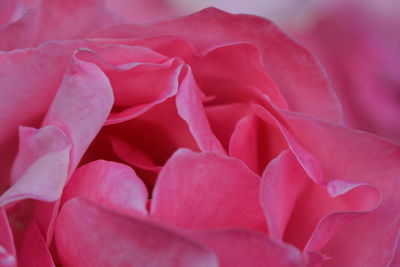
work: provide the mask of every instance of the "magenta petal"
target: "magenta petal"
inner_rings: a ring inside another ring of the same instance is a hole
[[[91,266],[101,267],[116,266],[166,266],[177,267],[181,266],[206,267],[218,267],[217,259],[213,253],[201,245],[189,239],[149,222],[138,219],[125,217],[114,213],[95,205],[91,202],[83,199],[72,199],[65,204],[57,220],[56,229],[56,243],[62,264],[68,266],[84,267]]]
[[[0,266],[5,267],[16,267],[15,249],[13,237],[11,229],[8,220],[7,216],[3,207],[0,207]]]
[[[84,62],[74,58],[65,76],[58,92],[54,99],[42,125],[55,125],[59,127],[67,133],[72,142],[71,164],[69,169],[73,170],[88,147],[104,123],[111,110],[113,103],[113,96],[111,86],[108,79],[100,69],[92,63]]]
[[[53,201],[59,198],[61,195],[63,187],[68,177],[68,169],[70,161],[69,155],[71,147],[68,137],[58,128],[54,126],[47,126],[37,130],[32,128],[24,127],[20,127],[20,148],[18,156],[15,161],[15,174],[19,175],[16,181],[0,198],[0,204],[4,205],[8,203],[27,198],[32,198],[45,201]]]
[[[63,203],[74,197],[84,197],[110,209],[127,215],[138,214],[147,215],[146,205],[148,198],[148,193],[144,184],[136,174],[135,171],[128,166],[123,164],[109,161],[98,160],[85,165],[77,169],[64,190],[63,197]]]
[[[196,233],[192,235],[195,238],[200,242],[212,249],[218,256],[220,267],[263,267],[268,266],[279,267],[297,267],[304,266],[302,256],[299,250],[289,245],[273,241],[266,236],[259,233],[242,230],[232,229],[227,230],[211,231],[210,232]]]
[[[151,211],[151,216],[164,221],[184,227],[202,229],[225,227],[242,227],[260,230],[265,230],[263,214],[259,202],[258,194],[260,181],[258,176],[248,169],[241,161],[212,153],[195,153],[185,149],[179,149],[168,161],[161,171],[153,192]]]
[[[39,229],[35,222],[32,222],[26,231],[24,236],[20,247],[18,253],[18,266],[25,267],[35,267],[39,266],[44,267],[55,267],[55,265],[45,241],[39,230]]]
[[[221,154],[226,154],[220,142],[212,132],[200,97],[200,91],[193,76],[191,69],[187,65],[185,75],[182,80],[176,98],[176,104],[179,115],[185,120],[188,125],[190,130],[200,149],[205,152],[213,152]]]

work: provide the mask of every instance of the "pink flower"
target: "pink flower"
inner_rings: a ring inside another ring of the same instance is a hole
[[[104,29],[109,10],[95,1],[85,0],[70,9],[79,19],[61,13],[56,28],[43,16],[35,34],[29,31],[22,35],[15,23],[23,23],[24,16],[15,22],[3,25],[2,30],[8,34],[0,56],[0,137],[2,194],[0,198],[0,264],[9,266],[63,266],[376,266],[385,266],[398,262],[399,199],[400,147],[372,135],[343,127],[340,106],[323,72],[311,54],[280,31],[268,20],[248,15],[233,15],[211,8],[182,18],[142,24],[124,24]],[[53,9],[56,2],[45,1],[38,14]],[[38,44],[29,48],[14,49]]]

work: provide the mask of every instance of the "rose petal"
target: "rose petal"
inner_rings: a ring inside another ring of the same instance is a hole
[[[20,130],[21,145],[18,157],[15,162],[15,172],[20,175],[16,181],[0,198],[0,205],[4,205],[8,203],[23,199],[30,198],[46,201],[53,201],[60,197],[62,192],[63,187],[68,177],[68,169],[70,161],[69,155],[71,147],[70,141],[63,131],[54,126],[47,126],[38,130],[26,127],[21,127]]]
[[[68,64],[68,60],[75,49],[81,46],[87,45],[87,42],[78,41],[80,42],[67,42],[47,43],[36,48],[15,50],[11,52],[3,53],[0,52],[0,122],[2,126],[0,130],[0,162],[0,192],[3,192],[10,180],[9,175],[10,169],[16,154],[18,146],[18,125],[27,125],[33,127],[40,127],[43,118],[56,93]]]
[[[70,266],[151,266],[202,266],[207,267],[218,266],[217,260],[214,254],[204,247],[189,239],[154,224],[139,219],[129,218],[113,213],[86,200],[80,199],[72,199],[65,204],[57,220],[56,231],[56,244],[60,255],[61,263]]]
[[[110,209],[127,215],[138,214],[147,215],[146,205],[148,198],[148,193],[146,187],[134,171],[130,167],[120,163],[98,160],[85,165],[79,168],[75,171],[73,176],[65,188],[63,195],[63,203],[74,197],[84,197],[94,202]]]
[[[233,229],[223,230],[192,234],[195,239],[211,248],[217,254],[219,261],[221,267],[249,266],[256,267],[272,266],[277,267],[304,266],[302,263],[302,256],[299,250],[289,245],[273,241],[267,237],[259,233],[242,230]]]
[[[278,88],[264,70],[262,60],[262,55],[256,46],[248,43],[234,43],[230,44],[226,44],[214,47],[201,52],[188,63],[192,68],[200,87],[206,94],[216,96],[211,104],[219,104],[233,102],[246,102],[256,98],[247,87],[254,87],[261,92],[269,96],[272,101],[283,108],[287,108],[287,105]]]
[[[3,207],[0,207],[0,266],[8,267],[12,267],[16,266],[16,260],[15,256],[16,254],[13,237],[11,229],[8,220],[7,215]]]
[[[234,104],[207,106],[205,108],[207,116],[209,122],[213,132],[222,144],[226,151],[229,151],[229,143],[233,132],[235,128],[238,121],[245,116],[251,114],[249,106],[241,103],[234,103]]]
[[[338,266],[350,262],[356,266],[384,266],[391,260],[395,252],[397,235],[400,228],[399,207],[399,190],[397,180],[400,175],[400,168],[398,164],[400,157],[400,151],[399,147],[370,134],[360,132],[330,124],[297,114],[282,111],[293,135],[303,146],[320,160],[328,180],[343,179],[356,183],[369,184],[376,187],[382,195],[383,199],[382,203],[376,210],[349,223],[329,242],[323,252],[332,258],[327,266]]]
[[[222,146],[219,141],[212,132],[205,113],[202,103],[199,89],[194,79],[193,74],[190,68],[187,66],[186,71],[180,85],[176,98],[176,105],[179,116],[186,121],[192,134],[202,152],[215,152],[223,155],[226,154]]]
[[[150,216],[180,226],[189,228],[204,229],[224,227],[241,227],[264,230],[264,221],[258,198],[259,184],[259,177],[252,172],[239,160],[229,158],[212,153],[195,153],[185,149],[180,149],[173,155],[160,172],[153,194]]]
[[[260,119],[253,115],[244,117],[237,122],[235,129],[231,136],[229,146],[229,152],[230,156],[240,159],[244,162],[254,171],[261,174],[268,163],[282,151],[287,148],[286,142],[274,125],[264,123]]]
[[[235,42],[245,42],[252,43],[261,49],[263,56],[263,62],[268,74],[277,85],[288,104],[291,110],[302,112],[323,119],[335,122],[341,122],[342,118],[341,107],[324,73],[317,62],[310,53],[285,35],[269,21],[260,17],[245,15],[232,15],[214,8],[208,8],[192,15],[173,20],[139,25],[121,25],[97,32],[92,36],[101,37],[126,38],[142,37],[158,35],[168,35],[177,36],[193,43],[197,49],[202,50],[224,43]],[[198,29],[193,32],[193,28]]]
[[[48,267],[53,267],[57,266],[54,263],[51,255],[45,241],[38,228],[35,222],[32,222],[26,231],[19,250],[18,261],[18,266],[31,267],[39,266]]]
[[[303,189],[308,178],[304,171],[290,151],[286,150],[280,154],[277,158],[270,162],[262,175],[260,197],[262,206],[266,216],[270,237],[277,239],[282,239],[288,222],[299,195]]]
[[[43,125],[55,125],[59,127],[67,133],[72,142],[72,149],[70,171],[75,168],[86,150],[103,125],[110,111],[113,104],[113,96],[111,87],[108,79],[95,64],[81,61],[75,58],[72,62],[62,82],[59,90],[52,103],[44,120]]]
[[[168,36],[163,35],[157,36],[139,38],[124,39],[102,38],[90,38],[97,43],[106,44],[120,44],[124,45],[133,46],[145,47],[150,49],[169,58],[177,57],[182,59],[185,61],[192,58],[196,51],[196,50],[191,43],[175,36]]]
[[[108,126],[104,128],[104,135],[108,136],[114,151],[121,159],[135,167],[146,170],[158,173],[160,169],[175,151],[179,148],[184,147],[198,151],[199,149],[197,144],[188,128],[187,123],[178,115],[176,105],[175,98],[170,98],[165,101],[155,106],[148,111],[136,118],[125,122]]]

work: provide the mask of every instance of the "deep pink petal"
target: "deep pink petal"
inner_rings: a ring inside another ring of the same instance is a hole
[[[70,169],[73,170],[77,165],[83,154],[86,150],[105,122],[113,104],[113,96],[111,87],[109,81],[102,71],[95,65],[91,63],[81,61],[74,58],[62,82],[59,90],[52,103],[44,120],[43,125],[56,125],[66,132],[72,142],[72,148]]]
[[[62,264],[69,266],[83,267],[92,266],[100,267],[117,266],[199,266],[209,267],[218,266],[217,259],[213,253],[201,245],[189,239],[149,222],[138,219],[125,217],[111,212],[84,199],[73,199],[65,204],[57,220],[56,231],[56,243]]]
[[[239,120],[246,116],[252,115],[252,113],[248,105],[241,103],[235,103],[233,104],[220,105],[210,106],[206,106],[205,108],[207,116],[209,122],[213,132],[217,137],[227,152],[229,150],[229,145],[231,137],[234,131]]]
[[[179,116],[186,121],[191,132],[201,151],[206,152],[213,152],[221,154],[225,154],[225,151],[217,138],[212,132],[203,106],[199,89],[195,80],[194,79],[191,69],[187,67],[176,97],[176,105]]]
[[[271,99],[275,103],[283,108],[288,107],[278,88],[267,74],[263,67],[262,56],[257,47],[248,43],[231,43],[213,47],[196,55],[192,60],[187,63],[192,67],[195,77],[201,88],[206,94],[215,97],[211,104],[224,104],[232,102],[244,102],[253,100],[255,96],[252,91],[247,88],[252,87],[256,88]]]
[[[168,21],[138,25],[121,25],[98,32],[93,36],[102,37],[127,38],[161,35],[170,35],[177,36],[191,42],[200,50],[231,42],[246,42],[254,44],[261,49],[262,53],[264,66],[268,74],[277,85],[288,104],[290,109],[312,115],[316,117],[339,123],[342,118],[340,105],[324,73],[317,62],[310,53],[285,35],[269,21],[259,17],[244,15],[232,15],[213,8],[209,8],[192,15]]]
[[[260,190],[261,202],[266,216],[270,236],[277,239],[282,239],[288,222],[299,195],[301,193],[308,178],[304,171],[290,151],[284,151],[277,158],[270,162],[263,174],[261,182],[261,192]],[[303,231],[303,229],[299,227],[298,231]]]
[[[273,241],[266,236],[259,233],[242,230],[220,230],[218,231],[213,231],[193,234],[192,236],[205,245],[212,249],[217,254],[219,261],[221,267],[243,267],[247,266],[256,267],[272,266],[277,267],[297,267],[304,266],[302,256],[299,250],[289,245]]]
[[[199,229],[206,229],[224,227],[241,227],[264,230],[264,220],[258,197],[259,185],[259,177],[247,168],[242,162],[212,153],[195,153],[185,149],[179,149],[170,159],[162,169],[153,192],[151,211],[151,216],[163,221],[180,226]]]
[[[373,135],[341,127],[324,122],[314,120],[308,117],[293,113],[283,112],[291,132],[304,147],[319,159],[324,169],[325,175],[328,180],[342,179],[355,183],[365,183],[376,187],[382,195],[383,199],[382,204],[376,210],[349,223],[329,242],[323,252],[332,258],[328,266],[343,266],[351,260],[352,266],[379,266],[386,265],[392,259],[395,252],[398,233],[400,226],[399,209],[398,178],[400,174],[400,168],[398,163],[400,159],[400,148]]]
[[[6,213],[3,207],[0,207],[0,266],[9,267],[15,267],[16,265],[16,255],[14,243],[13,236],[9,223]]]
[[[34,267],[38,266],[49,267],[55,267],[52,257],[46,244],[45,240],[41,234],[35,222],[32,222],[26,231],[20,247],[18,253],[18,266],[25,267]]]
[[[153,187],[156,176],[160,169],[176,150],[183,147],[196,151],[200,150],[190,131],[187,124],[177,113],[175,98],[170,98],[165,101],[155,106],[148,111],[136,118],[122,123],[110,125],[103,128],[102,132],[109,140],[115,153],[120,159],[134,167],[136,171],[143,170],[149,171],[153,174],[149,176],[140,175],[145,182]]]
[[[63,131],[54,126],[47,126],[37,130],[32,128],[24,127],[20,127],[20,147],[18,156],[15,161],[15,174],[19,175],[16,179],[15,183],[0,197],[0,204],[2,205],[19,200],[28,198],[32,198],[44,201],[53,201],[59,198],[61,195],[63,187],[68,177],[68,170],[70,159],[69,155],[71,147],[70,141]]]
[[[287,148],[287,143],[279,131],[273,123],[265,123],[257,117],[252,115],[241,118],[236,124],[234,131],[230,137],[229,150],[230,156],[240,159],[248,165],[254,172],[261,174],[264,170],[267,164],[282,151]]]
[[[98,204],[120,213],[129,215],[136,214],[147,215],[146,205],[148,200],[148,193],[146,187],[134,171],[128,166],[120,163],[98,160],[85,165],[77,169],[65,188],[63,195],[63,203],[74,197],[84,197]]]

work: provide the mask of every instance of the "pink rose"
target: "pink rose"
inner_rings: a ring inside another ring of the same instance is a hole
[[[229,266],[394,266],[398,260],[399,202],[400,148],[373,135],[343,127],[340,106],[323,72],[310,53],[286,36],[268,20],[250,15],[232,15],[212,8],[181,18],[143,24],[125,24],[103,29],[87,26],[98,19],[91,18],[94,1],[85,0],[73,8],[74,12],[87,15],[72,28],[75,21],[66,16],[60,16],[60,32],[49,30],[55,26],[42,23],[33,36],[50,31],[61,39],[70,38],[75,40],[48,41],[30,48],[12,50],[0,53],[0,120],[1,182],[4,193],[0,196],[0,263],[5,266],[36,266]],[[19,32],[8,23],[4,29],[10,38]],[[8,38],[5,42],[14,48],[36,43],[16,44]]]

